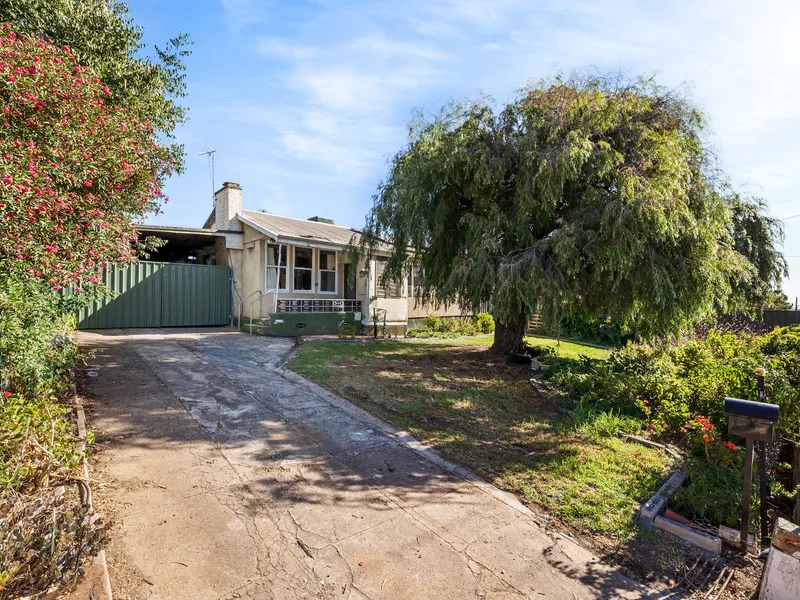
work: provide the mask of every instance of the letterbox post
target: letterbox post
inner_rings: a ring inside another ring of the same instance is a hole
[[[748,539],[749,531],[750,505],[751,498],[752,478],[753,446],[753,438],[748,436],[746,439],[745,457],[743,479],[743,488],[742,511],[741,521],[740,540],[744,548],[746,548]]]
[[[774,440],[774,425],[779,421],[779,406],[763,402],[756,402],[733,398],[725,398],[724,405],[724,413],[728,420],[728,434],[744,437],[746,441],[743,480],[741,539],[742,547],[747,547],[749,529],[750,503],[752,487],[752,471],[754,440],[763,443]],[[764,513],[766,506],[765,478],[761,488],[764,501],[761,507],[762,513],[762,522],[767,522]],[[766,453],[760,453],[762,478],[766,475],[765,461]]]

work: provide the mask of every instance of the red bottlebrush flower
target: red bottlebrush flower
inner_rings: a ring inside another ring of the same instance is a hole
[[[47,252],[54,252],[58,249],[56,247],[51,245],[48,245],[44,247]]]
[[[6,391],[2,393],[3,398],[4,397],[9,397],[13,394],[9,391]]]
[[[4,183],[11,185],[13,184],[13,178],[10,176],[6,175],[3,179]]]

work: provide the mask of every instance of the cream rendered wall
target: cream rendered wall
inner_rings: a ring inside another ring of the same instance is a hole
[[[266,318],[275,310],[275,293],[265,289],[266,281],[265,277],[266,261],[265,251],[266,245],[276,243],[246,224],[244,230],[244,250],[242,250],[241,268],[242,278],[241,290],[242,298],[254,293],[252,298],[245,300],[243,307],[243,316],[250,317],[251,302],[260,296],[254,292],[267,292],[252,307],[253,318]],[[337,284],[335,293],[293,291],[293,271],[295,246],[284,243],[283,251],[287,253],[287,279],[288,291],[278,291],[277,298],[314,300],[325,299],[340,299],[344,297],[344,251],[338,251],[336,268],[337,274]],[[315,289],[318,289],[319,281],[319,248],[313,248],[313,280]],[[366,300],[365,286],[366,278],[359,275],[356,287],[356,299]]]
[[[257,297],[256,292],[263,291],[264,235],[245,224],[243,228],[242,275],[242,285],[241,294],[244,301],[242,309],[244,317],[261,318],[261,308],[258,301],[251,306],[251,301]]]
[[[231,267],[233,272],[233,315],[238,318],[238,307],[243,287],[242,270],[242,266],[243,250],[229,247],[226,243],[227,239],[218,237],[215,242],[215,248],[216,264],[218,265]]]
[[[444,316],[451,317],[462,316],[466,314],[462,308],[458,303],[453,303],[447,306],[442,305],[438,306],[432,303],[417,302],[416,298],[410,297],[408,303],[408,318],[415,318],[426,317],[433,313],[440,317]]]
[[[362,320],[368,324],[373,322],[374,309],[382,310],[386,311],[385,319],[386,323],[406,323],[408,318],[408,299],[406,295],[407,291],[407,283],[404,279],[400,298],[377,298],[377,281],[375,277],[376,269],[376,262],[373,258],[371,264],[369,282],[369,302],[368,307],[365,307],[365,313]],[[384,320],[383,315],[379,315],[379,320],[382,324]]]

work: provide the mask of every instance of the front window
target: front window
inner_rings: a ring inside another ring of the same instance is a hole
[[[287,247],[283,245],[277,245],[269,244],[267,252],[267,285],[269,289],[276,289],[276,271],[277,273],[277,289],[281,291],[288,291],[287,278],[287,266],[288,262],[287,253],[288,255]]]
[[[294,251],[294,257],[293,282],[295,291],[313,291],[313,251],[309,248],[303,248],[297,247]]]
[[[320,250],[319,255],[319,291],[322,293],[336,293],[337,289],[336,252],[332,251],[324,251]]]

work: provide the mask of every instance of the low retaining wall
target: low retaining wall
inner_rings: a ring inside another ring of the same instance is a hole
[[[350,324],[356,325],[358,334],[361,329],[361,323],[355,319],[356,312],[342,313],[315,313],[311,312],[303,313],[282,312],[272,314],[269,319],[252,319],[252,327],[250,327],[251,321],[247,318],[241,318],[241,331],[285,337],[296,337],[310,335],[335,335],[339,333],[339,325],[343,319]]]

